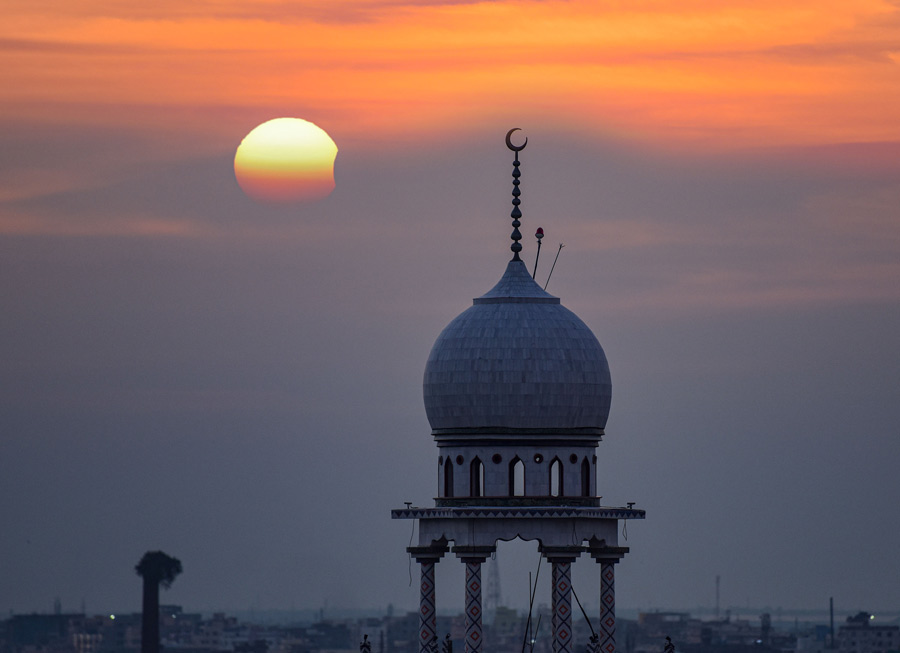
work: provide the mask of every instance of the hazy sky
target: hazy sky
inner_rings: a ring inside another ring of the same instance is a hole
[[[411,523],[390,521],[389,511],[407,501],[428,506],[437,489],[436,451],[422,406],[421,381],[428,350],[442,327],[497,281],[508,259],[510,162],[502,135],[516,125],[530,141],[522,156],[525,260],[532,265],[534,227],[546,230],[544,274],[558,242],[566,243],[549,289],[591,326],[606,350],[613,377],[613,406],[600,457],[599,489],[607,506],[635,501],[649,516],[628,526],[630,554],[618,568],[617,605],[642,609],[712,605],[717,573],[726,606],[825,607],[830,595],[842,611],[900,607],[900,120],[900,2],[651,0],[506,2],[360,0],[356,2],[5,0],[0,40],[0,614],[50,609],[56,596],[66,609],[137,610],[141,586],[132,568],[146,550],[159,548],[183,560],[184,573],[162,599],[194,609],[415,606],[406,552]],[[306,118],[328,130],[338,145],[335,192],[323,202],[278,208],[249,201],[235,184],[231,162],[240,140],[253,126],[280,115]],[[503,595],[520,607],[537,554],[533,545],[500,547]],[[449,558],[439,565],[438,607],[461,608],[463,567]],[[575,563],[576,592],[594,606],[599,592],[595,562]]]

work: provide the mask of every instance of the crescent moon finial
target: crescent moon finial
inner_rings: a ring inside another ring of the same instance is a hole
[[[505,138],[507,147],[512,151],[517,152],[523,150],[526,146],[528,141],[527,136],[524,142],[521,146],[514,146],[511,141],[511,135],[516,131],[520,131],[522,128],[511,128],[507,133]]]

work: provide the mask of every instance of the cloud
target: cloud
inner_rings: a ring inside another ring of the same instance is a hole
[[[86,101],[105,106],[184,107],[306,107],[332,119],[332,127],[357,137],[377,134],[382,143],[412,132],[422,137],[437,126],[462,132],[492,116],[516,111],[533,119],[565,121],[597,134],[616,130],[644,140],[718,147],[772,144],[886,140],[897,133],[890,44],[897,41],[896,7],[873,0],[852,5],[796,3],[789,9],[759,3],[729,4],[698,2],[675,6],[655,2],[624,7],[575,2],[483,3],[355,3],[334,9],[338,17],[366,11],[367,20],[326,22],[302,13],[320,11],[319,4],[303,4],[291,18],[272,17],[283,5],[264,3],[249,10],[217,2],[211,14],[169,7],[152,10],[159,15],[131,13],[102,4],[41,20],[24,9],[11,13],[5,44],[17,48],[17,65],[4,68],[3,98],[6,106],[41,112],[40,105],[77,105]]]
[[[555,284],[565,283],[565,269],[572,264],[582,271],[572,278],[592,279],[589,268],[613,263],[621,269],[604,300],[624,311],[671,310],[735,310],[752,307],[897,300],[900,270],[894,262],[900,249],[900,229],[892,208],[900,197],[890,166],[883,171],[879,161],[892,162],[896,144],[759,150],[748,153],[688,158],[635,150],[620,143],[578,143],[570,136],[532,129],[531,147],[522,161],[526,229],[542,226],[548,235],[544,266],[557,241],[568,243]],[[462,233],[476,233],[485,229],[478,216],[491,204],[498,218],[506,212],[503,148],[474,143],[433,158],[430,152],[386,151],[377,156],[344,147],[337,163],[337,187],[333,196],[322,202],[298,207],[264,207],[245,198],[234,181],[230,151],[212,157],[144,160],[144,140],[94,134],[88,140],[98,149],[86,156],[82,139],[59,139],[51,157],[59,170],[74,174],[54,185],[41,170],[38,155],[9,189],[26,189],[0,203],[0,230],[8,236],[125,237],[285,246],[352,252],[370,261],[372,246],[422,262],[429,249],[443,250]],[[477,179],[470,161],[496,159],[496,177]],[[465,255],[492,251],[485,243]],[[495,247],[505,250],[500,230]],[[456,191],[468,188],[465,201]],[[431,215],[427,224],[415,217]],[[41,151],[34,143],[25,150]]]

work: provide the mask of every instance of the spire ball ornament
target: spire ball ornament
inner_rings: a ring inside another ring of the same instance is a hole
[[[516,146],[512,144],[511,135],[521,128],[512,128],[507,133],[505,139],[507,147],[515,153],[513,164],[513,181],[512,202],[513,208],[510,215],[513,219],[512,223],[513,229],[511,236],[513,243],[510,248],[513,253],[512,261],[517,261],[521,260],[519,256],[522,246],[519,242],[523,236],[519,230],[521,223],[519,219],[523,216],[519,207],[521,203],[519,196],[522,194],[519,188],[520,182],[519,178],[521,174],[519,170],[520,162],[517,154],[526,146],[528,141],[527,136],[522,146]]]
[[[543,228],[538,227],[535,233],[535,237],[537,241],[537,255],[536,255],[532,279],[535,279],[541,248],[541,243],[544,236]]]

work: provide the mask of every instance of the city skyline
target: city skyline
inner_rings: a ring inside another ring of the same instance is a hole
[[[0,612],[44,610],[58,597],[64,605],[137,610],[141,584],[133,569],[143,552],[159,548],[181,559],[185,571],[161,601],[195,607],[330,605],[411,608],[418,599],[406,552],[410,525],[391,522],[390,511],[407,501],[426,506],[437,493],[437,454],[422,404],[422,374],[429,349],[442,328],[498,280],[508,260],[511,157],[502,140],[509,127],[522,127],[523,259],[533,268],[535,228],[547,233],[537,279],[545,279],[557,243],[566,243],[548,289],[592,328],[610,360],[613,405],[598,460],[598,492],[607,506],[637,502],[647,521],[629,525],[631,553],[617,571],[619,609],[711,605],[716,574],[722,577],[722,604],[814,608],[832,597],[849,611],[900,606],[899,524],[900,370],[900,84],[900,9],[895,2],[706,2],[426,2],[422,1],[123,3],[12,0],[0,31],[0,344]],[[320,202],[274,207],[249,200],[234,181],[233,158],[240,139],[259,123],[282,115],[310,120],[330,133],[338,147],[333,194]],[[459,563],[438,564],[439,609],[461,607]],[[516,543],[500,549],[501,563],[534,570],[535,545]],[[575,589],[598,600],[593,562],[573,564]],[[504,595],[525,596],[528,576],[503,571]]]
[[[356,615],[322,619],[322,615],[252,614],[239,617],[220,612],[208,615],[183,610],[181,606],[165,605],[160,606],[162,645],[167,648],[213,651],[285,651],[301,649],[311,653],[319,651],[355,651],[366,639],[377,653],[396,653],[415,649],[420,624],[417,612],[397,615]],[[661,641],[671,650],[707,653],[753,649],[760,651],[839,651],[843,653],[891,653],[900,643],[900,625],[888,623],[863,610],[835,624],[787,621],[766,613],[747,618],[701,619],[687,612],[645,612],[623,623],[622,650],[631,653],[658,652]],[[0,646],[13,653],[39,648],[58,653],[93,651],[139,651],[142,614],[88,615],[57,613],[51,614],[15,615],[0,621]],[[530,620],[529,615],[499,608],[486,625],[485,636],[493,650],[517,650],[523,645],[522,636]],[[455,647],[460,645],[465,632],[465,616],[440,616],[435,626]],[[548,653],[553,648],[544,628],[533,629],[530,651]],[[594,626],[583,619],[574,622],[573,639],[588,642]],[[546,607],[536,611],[543,622],[550,618]]]

